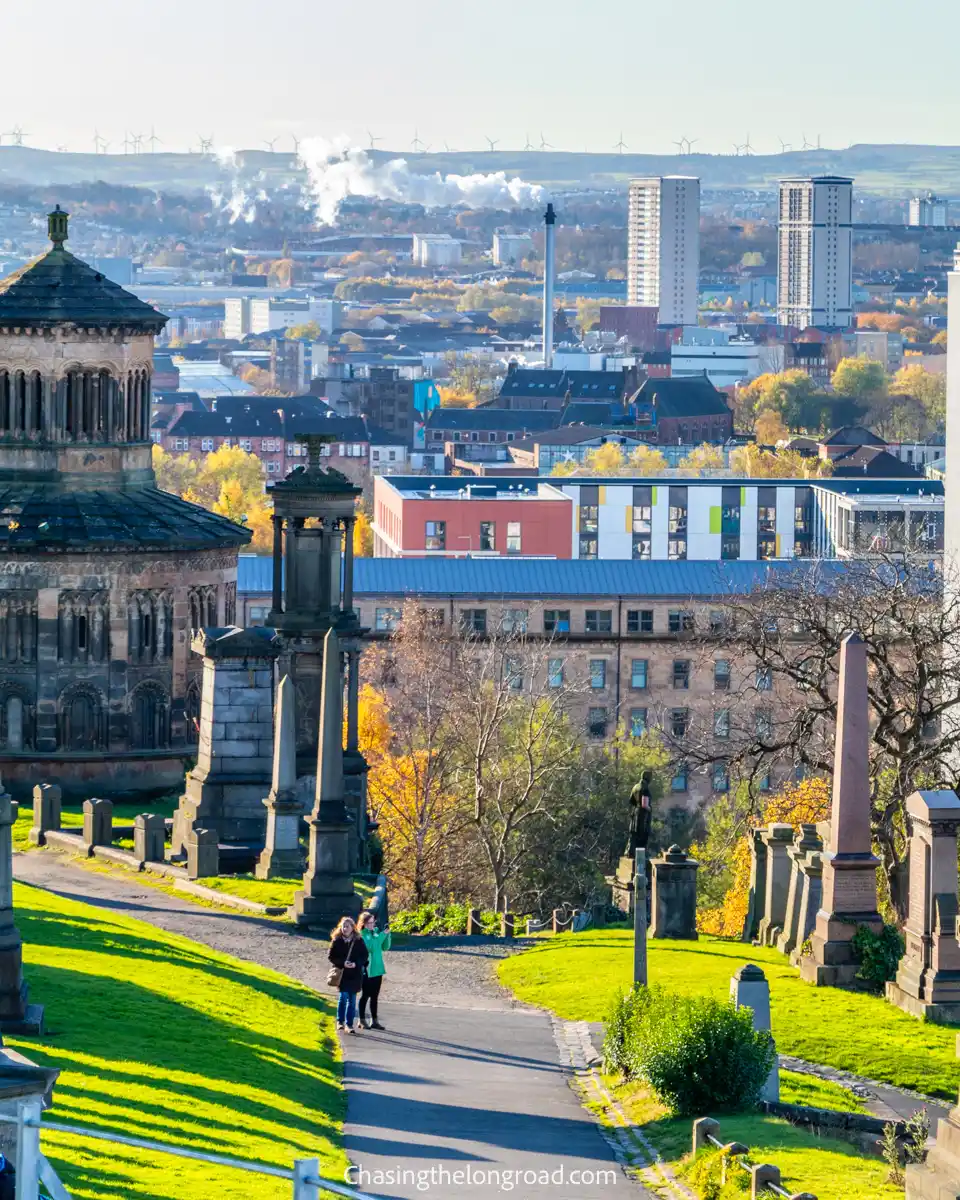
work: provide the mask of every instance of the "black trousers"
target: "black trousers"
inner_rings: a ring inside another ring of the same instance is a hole
[[[365,1019],[368,1000],[370,1008],[370,1014],[373,1021],[378,1020],[378,1000],[383,980],[383,975],[373,977],[364,976],[359,1005],[359,1016],[361,1021]]]

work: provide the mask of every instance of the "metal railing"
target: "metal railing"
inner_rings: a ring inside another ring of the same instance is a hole
[[[289,1180],[293,1183],[292,1200],[319,1200],[322,1192],[344,1197],[348,1200],[378,1200],[368,1194],[321,1176],[319,1159],[298,1159],[291,1170],[100,1130],[42,1120],[40,1101],[27,1101],[20,1104],[17,1117],[0,1114],[0,1122],[18,1125],[16,1169],[16,1200],[41,1200],[41,1183],[52,1200],[72,1200],[71,1196],[40,1148],[40,1129],[91,1139],[105,1141],[248,1172]]]
[[[726,1183],[728,1167],[736,1169],[749,1175],[751,1181],[750,1196],[773,1195],[786,1200],[817,1200],[816,1195],[808,1192],[792,1193],[782,1186],[780,1169],[772,1164],[747,1164],[741,1160],[750,1153],[748,1146],[735,1142],[725,1143],[719,1138],[720,1124],[709,1118],[702,1118],[693,1122],[693,1143],[692,1148],[694,1156],[708,1145],[722,1152],[721,1169],[721,1187]]]

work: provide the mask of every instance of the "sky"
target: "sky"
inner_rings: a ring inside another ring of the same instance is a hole
[[[694,150],[726,154],[748,138],[756,153],[780,151],[780,138],[798,150],[804,138],[833,148],[867,142],[960,143],[960,74],[952,69],[951,52],[960,42],[960,5],[954,0],[929,0],[914,12],[903,0],[813,0],[760,4],[738,0],[486,0],[479,5],[453,0],[285,0],[51,0],[37,5],[0,0],[0,135],[21,128],[25,145],[91,151],[95,131],[118,153],[126,133],[157,134],[160,150],[197,149],[201,135],[220,147],[259,148],[273,138],[277,149],[293,150],[293,137],[345,135],[357,144],[408,152],[415,136],[434,149],[479,150],[496,138],[499,150],[546,142],[557,149],[607,151],[622,138],[630,151],[670,153],[679,138],[697,139]]]

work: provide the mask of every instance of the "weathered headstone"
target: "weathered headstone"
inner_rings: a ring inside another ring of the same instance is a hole
[[[807,936],[798,937],[804,878],[802,867],[808,854],[822,851],[822,844],[816,832],[816,825],[811,823],[803,823],[792,845],[787,850],[791,871],[783,928],[777,940],[777,947],[780,952],[789,955]]]
[[[166,823],[162,814],[138,814],[134,821],[134,857],[140,862],[163,862],[165,857],[165,841]]]
[[[678,845],[673,845],[661,858],[652,860],[652,921],[648,936],[652,939],[697,939],[696,920],[697,874],[699,863],[687,855]]]
[[[187,844],[187,874],[189,879],[210,878],[219,874],[219,843],[216,829],[196,829],[194,837]]]
[[[14,921],[13,898],[13,853],[12,828],[17,819],[18,807],[0,785],[0,1028],[3,1032],[36,1034],[42,1030],[43,1006],[28,1004],[28,987],[24,981],[22,967],[22,939]]]
[[[906,805],[909,830],[909,892],[908,913],[905,929],[905,949],[895,981],[886,983],[886,996],[891,1003],[926,1020],[942,1023],[960,1023],[960,945],[957,940],[958,891],[957,832],[960,827],[960,799],[953,790],[915,792],[909,797]]]
[[[112,827],[113,805],[111,801],[106,799],[91,799],[84,802],[83,811],[82,841],[89,854],[95,846],[109,846],[112,842]]]
[[[792,826],[784,823],[773,823],[761,832],[761,839],[767,850],[766,883],[762,918],[759,923],[758,934],[759,941],[764,945],[774,944],[784,925],[790,881],[791,863],[788,852],[794,836]]]
[[[823,854],[822,900],[811,939],[812,955],[801,958],[801,975],[807,982],[830,986],[846,986],[853,983],[858,969],[851,942],[859,924],[879,933],[883,923],[877,909],[876,857],[872,854],[869,749],[870,733],[866,646],[858,634],[851,633],[841,642],[837,723],[829,848]]]
[[[59,831],[62,817],[61,790],[58,785],[48,784],[37,784],[33,790],[33,820],[27,839],[34,845],[42,846],[46,845],[46,833]]]
[[[799,966],[804,949],[812,934],[822,898],[822,850],[813,850],[808,853],[799,865],[801,876],[801,892],[797,922],[797,940],[790,960],[795,966]]]
[[[635,853],[635,868],[633,884],[634,908],[634,955],[633,978],[635,985],[646,986],[648,981],[647,930],[647,901],[646,851],[638,848]]]
[[[335,630],[330,629],[324,640],[324,655],[320,730],[315,805],[307,821],[309,829],[309,849],[307,870],[303,878],[303,889],[297,892],[294,901],[294,916],[297,924],[331,927],[345,914],[356,916],[360,910],[360,901],[354,890],[354,883],[350,868],[350,823],[345,804],[343,770],[343,728],[342,683],[339,642]]]
[[[731,980],[730,992],[735,1008],[748,1007],[752,1012],[753,1027],[755,1031],[771,1032],[771,1017],[769,984],[761,968],[753,964],[746,964],[735,972]],[[779,1067],[776,1059],[761,1095],[762,1101],[779,1102]]]
[[[748,898],[748,908],[742,938],[744,942],[752,942],[758,938],[760,922],[763,916],[766,894],[767,848],[763,840],[764,828],[754,828],[750,834],[751,862],[751,871]]]
[[[263,802],[267,810],[266,843],[256,868],[256,876],[261,879],[293,878],[302,873],[303,867],[299,835],[302,806],[297,791],[295,684],[286,674],[278,685],[273,750],[273,777],[270,792]]]

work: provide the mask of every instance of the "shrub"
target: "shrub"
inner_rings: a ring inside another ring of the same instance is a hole
[[[904,939],[895,926],[885,924],[878,935],[866,925],[859,925],[852,940],[853,953],[860,965],[856,977],[881,990],[886,982],[895,979],[899,962],[905,950]]]
[[[727,1156],[722,1149],[704,1150],[683,1172],[683,1177],[693,1185],[702,1200],[737,1200],[750,1190],[750,1176],[746,1171],[725,1169],[728,1165]]]
[[[630,1005],[614,1013],[615,1020],[623,1022],[622,1049],[617,1051],[617,1034],[611,1043],[610,1060],[617,1054],[626,1065],[625,1074],[646,1079],[662,1103],[678,1116],[697,1115],[717,1111],[737,1111],[755,1106],[774,1063],[776,1050],[768,1032],[754,1032],[749,1009],[735,1009],[730,1002],[708,998],[668,995],[660,989],[638,989]]]
[[[645,1003],[649,1002],[650,990],[637,987],[615,997],[605,1021],[605,1036],[602,1053],[605,1071],[630,1077],[632,1073],[628,1047],[631,1024]]]
[[[455,902],[451,900],[445,904],[435,903],[424,903],[412,909],[401,910],[391,918],[391,927],[394,932],[412,934],[435,935],[464,935],[467,931],[467,915],[471,906],[469,902]],[[500,914],[491,910],[480,910],[481,927],[484,934],[497,935],[500,930]],[[517,917],[517,929],[523,929],[523,918]]]

